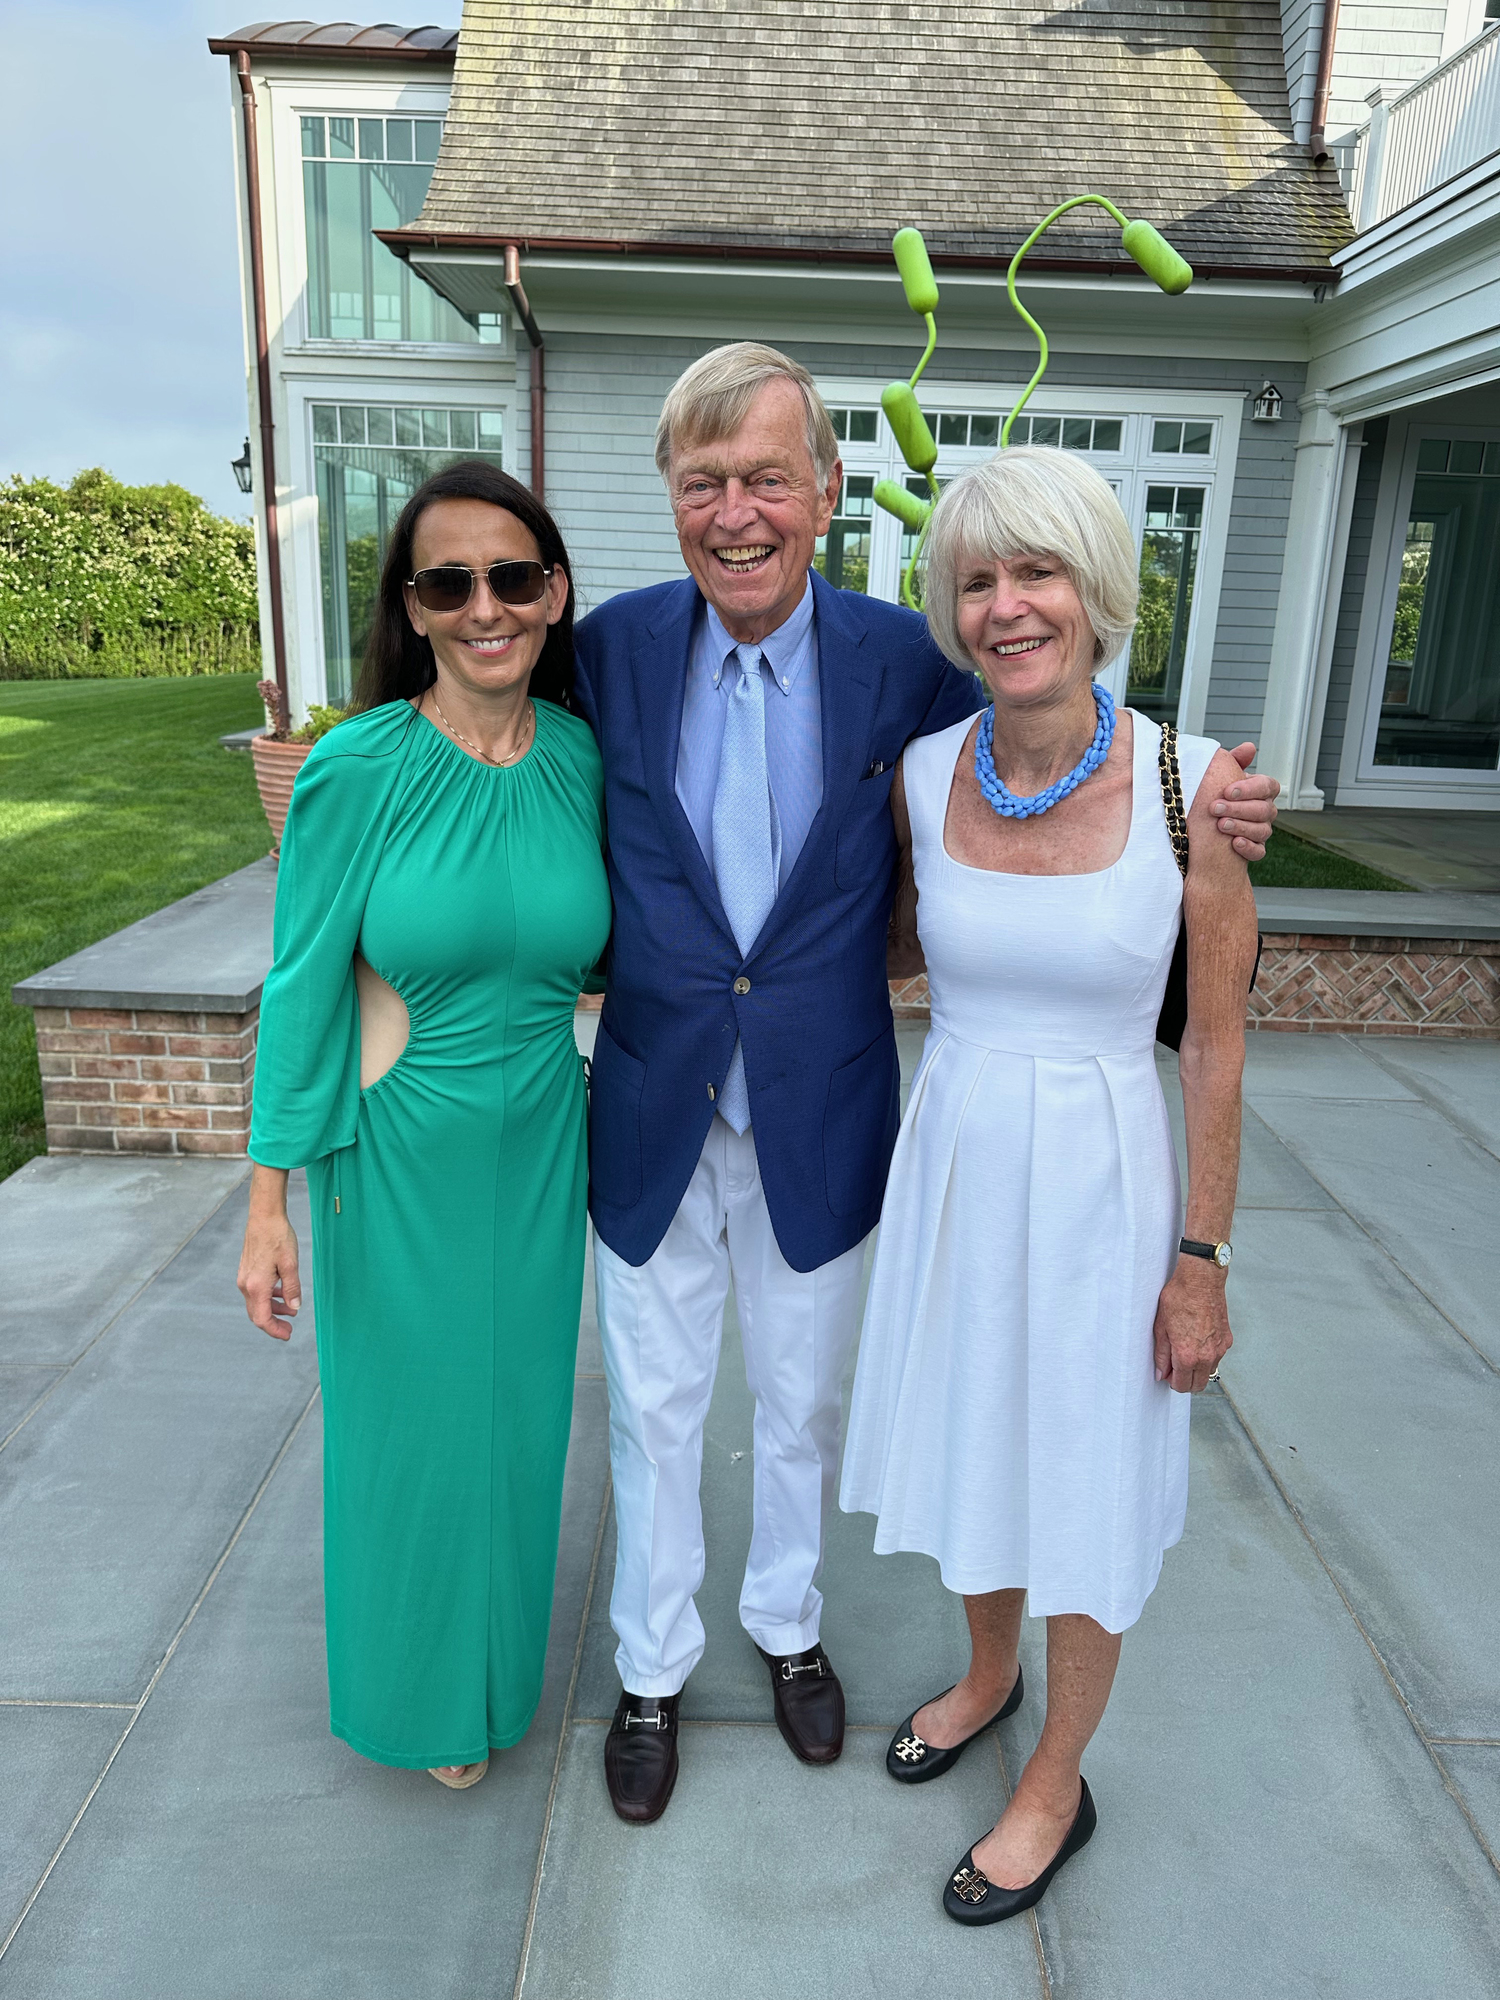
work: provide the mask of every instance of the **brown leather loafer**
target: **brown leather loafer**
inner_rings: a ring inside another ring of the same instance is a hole
[[[842,1752],[845,1729],[845,1705],[842,1686],[820,1644],[792,1656],[772,1656],[757,1646],[771,1673],[776,1723],[785,1741],[800,1760],[810,1764],[827,1764],[836,1760]]]
[[[611,1802],[620,1819],[636,1824],[648,1824],[660,1818],[670,1800],[679,1770],[677,1742],[680,1695],[652,1698],[623,1691],[604,1746],[605,1777]]]

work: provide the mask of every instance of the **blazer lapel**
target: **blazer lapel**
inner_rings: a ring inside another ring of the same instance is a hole
[[[859,609],[863,595],[834,589],[815,570],[811,575],[815,606],[822,744],[823,786],[821,803],[792,872],[781,889],[755,947],[761,950],[795,906],[814,867],[814,857],[837,830],[849,797],[864,773],[879,691],[878,665],[862,646],[868,629]]]
[[[632,659],[648,792],[685,874],[710,915],[732,940],[733,936],[713,875],[676,792],[676,773],[688,668],[696,614],[702,600],[695,583],[685,579],[668,605],[634,646]]]

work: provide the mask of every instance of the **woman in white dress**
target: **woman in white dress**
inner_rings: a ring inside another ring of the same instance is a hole
[[[1206,738],[1177,739],[1189,847],[1184,880],[1164,811],[1158,726],[1113,704],[1092,673],[1122,646],[1136,617],[1136,557],[1127,525],[1110,487],[1075,454],[1016,447],[949,484],[929,531],[928,621],[945,654],[983,675],[994,709],[907,746],[892,792],[903,866],[892,930],[898,970],[929,974],[932,1024],[892,1164],[865,1318],[842,1483],[842,1507],[877,1514],[876,1549],[927,1552],[966,1602],[972,1661],[964,1680],[915,1711],[890,1744],[888,1771],[908,1784],[941,1775],[975,1736],[1021,1703],[1018,1646],[1024,1598],[1048,1623],[1046,1726],[1002,1818],[949,1876],[944,1907],[960,1923],[989,1923],[1028,1909],[1095,1828],[1095,1808],[1078,1766],[1107,1703],[1124,1630],[1136,1620],[1185,1521],[1189,1405],[1231,1343],[1224,1287],[1238,1164],[1245,999],[1256,948],[1255,910],[1245,866],[1215,830],[1209,806],[1240,768]],[[1156,1026],[1180,922],[1187,932],[1188,1017],[1180,1054],[1190,1168],[1184,1233],[1173,1144],[1153,1056]]]

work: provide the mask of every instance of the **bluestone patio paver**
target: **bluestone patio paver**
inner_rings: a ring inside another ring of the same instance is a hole
[[[1316,1179],[1495,1366],[1500,1367],[1500,1322],[1495,1309],[1500,1297],[1500,1160],[1427,1104],[1267,1097],[1255,1107],[1264,1121]]]
[[[244,1230],[246,1191],[240,1188],[119,1317],[108,1337],[89,1348],[0,1455],[0,1695],[95,1701],[136,1701],[262,1476],[317,1384],[309,1305],[304,1311],[307,1337],[286,1347],[250,1330],[231,1280]]]
[[[828,1536],[824,1637],[846,1683],[853,1726],[842,1762],[826,1771],[798,1766],[772,1726],[766,1671],[738,1626],[737,1599],[750,1522],[751,1412],[732,1310],[704,1448],[707,1652],[686,1693],[678,1796],[656,1828],[622,1827],[607,1807],[600,1749],[617,1690],[606,1611],[613,1554],[601,1353],[586,1302],[547,1681],[533,1731],[470,1793],[367,1764],[328,1736],[321,1624],[319,1432],[308,1312],[289,1351],[249,1330],[234,1289],[244,1163],[38,1162],[0,1189],[0,1407],[33,1411],[0,1451],[0,1761],[0,1979],[8,2000],[201,2000],[491,2000],[761,2000],[766,1993],[1102,2000],[1500,2000],[1500,1481],[1500,1346],[1488,1243],[1470,1248],[1497,1172],[1500,1048],[1259,1033],[1251,1037],[1232,1303],[1238,1342],[1195,1413],[1188,1531],[1125,1650],[1115,1699],[1085,1763],[1102,1815],[1099,1835],[1029,1920],[974,1934],[947,1923],[937,1903],[943,1873],[991,1822],[1039,1727],[1045,1696],[1044,1632],[1026,1622],[1027,1702],[939,1784],[898,1791],[881,1770],[888,1729],[964,1666],[963,1616],[925,1557],[875,1558],[868,1517],[835,1517]],[[40,1706],[122,1688],[123,1708]],[[897,1033],[909,1080],[922,1030]]]
[[[132,1160],[63,1156],[35,1158],[0,1185],[0,1362],[70,1363],[159,1271],[246,1176],[246,1162],[232,1159]]]
[[[1342,1214],[1270,1216],[1255,1212],[1237,1222],[1243,1278],[1237,1341],[1220,1368],[1226,1390],[1331,1564],[1403,1693],[1430,1734],[1493,1735],[1500,1717],[1500,1593],[1493,1588],[1496,1549],[1500,1549],[1500,1378],[1394,1270],[1364,1232]]]

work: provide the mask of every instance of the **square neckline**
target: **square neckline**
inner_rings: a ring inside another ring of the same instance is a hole
[[[1015,881],[1083,881],[1098,880],[1115,872],[1127,858],[1136,836],[1141,808],[1142,787],[1140,767],[1143,743],[1142,722],[1150,720],[1127,706],[1125,712],[1132,718],[1131,809],[1125,842],[1116,858],[1103,869],[1083,871],[1019,871],[988,868],[959,861],[947,847],[946,823],[960,760],[964,754],[970,728],[974,726],[976,718],[969,718],[964,725],[957,752],[950,767],[938,830],[938,842],[944,863],[963,872]]]

